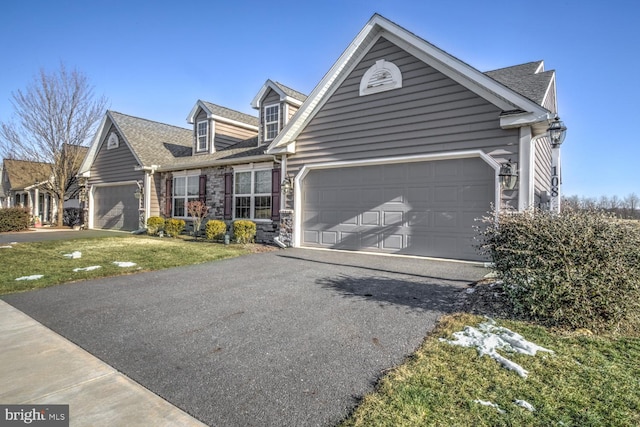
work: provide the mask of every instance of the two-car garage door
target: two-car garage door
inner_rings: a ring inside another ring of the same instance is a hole
[[[481,259],[473,245],[476,219],[486,215],[495,199],[495,171],[479,157],[467,158],[378,165],[339,167],[309,170],[302,183],[302,218],[301,245],[308,246],[473,260]]]
[[[93,205],[94,207],[93,228],[132,231],[138,229],[139,225],[139,213],[138,209],[139,203],[135,196],[135,192],[138,188],[137,184],[126,184],[122,185],[102,186],[93,187]]]

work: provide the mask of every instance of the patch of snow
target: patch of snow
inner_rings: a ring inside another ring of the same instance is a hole
[[[82,258],[81,257],[82,255],[80,251],[74,251],[74,252],[67,254],[62,255],[67,258],[76,259]]]
[[[516,399],[514,402],[515,404],[524,408],[532,412],[534,412],[536,409],[529,403],[524,400],[522,400]]]
[[[9,245],[15,245],[19,242],[14,241],[12,242],[10,242]]]
[[[29,276],[23,276],[15,279],[16,281],[33,280],[37,280],[45,276],[41,275],[31,275]]]
[[[9,249],[13,247],[10,245],[2,245],[4,246],[0,246],[0,248],[5,249]]]
[[[136,263],[131,262],[127,262],[115,261],[112,263],[116,265],[119,267],[131,267],[136,266]]]
[[[496,408],[498,412],[502,414],[506,412],[502,409],[496,404],[489,401],[487,401],[476,399],[478,400],[474,400],[474,403],[478,403],[484,406],[487,406]]]
[[[441,338],[440,341],[446,342],[452,345],[456,345],[464,347],[476,347],[480,356],[487,355],[495,360],[507,369],[512,370],[525,379],[529,373],[522,366],[498,354],[497,350],[502,350],[513,353],[514,352],[534,356],[539,351],[553,353],[553,351],[544,348],[524,339],[524,337],[506,328],[495,326],[493,319],[478,325],[478,329],[467,325],[462,331],[453,333],[454,340],[449,340]]]
[[[475,288],[467,288],[466,290],[465,288],[465,293],[467,294],[471,294],[475,292]]]
[[[93,266],[92,266],[81,268],[75,268],[74,267],[73,272],[87,271],[90,271],[95,270],[101,268],[101,266],[97,265]]]

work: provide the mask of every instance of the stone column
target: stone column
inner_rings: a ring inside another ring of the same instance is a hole
[[[294,218],[294,211],[289,209],[281,209],[280,214],[279,241],[289,247],[293,246],[293,240]]]

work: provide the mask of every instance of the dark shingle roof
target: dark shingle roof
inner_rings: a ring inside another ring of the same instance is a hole
[[[300,101],[303,102],[307,99],[307,95],[286,86],[278,82],[274,82],[287,96],[291,97]]]
[[[193,141],[193,134],[192,130],[131,116],[116,112],[110,111],[112,119],[144,166],[161,165],[172,161],[177,156],[190,155]]]
[[[492,78],[512,90],[524,96],[541,106],[554,73],[553,71],[548,71],[535,73],[540,67],[542,60],[486,72],[484,74]]]
[[[7,159],[4,162],[4,168],[9,180],[9,190],[21,190],[32,185],[36,182],[41,182],[49,179],[52,173],[51,164],[30,161]]]
[[[110,111],[111,116],[133,150],[143,164],[141,165],[148,167],[155,165],[160,166],[164,169],[183,169],[204,162],[211,162],[228,160],[264,154],[267,147],[263,146],[258,147],[258,141],[257,137],[244,140],[211,154],[204,154],[192,155],[193,134],[192,130],[131,116],[116,112]]]
[[[225,118],[258,127],[259,123],[258,117],[247,114],[211,103],[206,101],[200,101],[208,108],[212,114]]]

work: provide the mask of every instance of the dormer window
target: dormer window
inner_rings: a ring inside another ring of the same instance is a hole
[[[197,121],[197,131],[196,152],[204,152],[208,150],[208,121]]]
[[[264,111],[264,137],[265,141],[273,140],[277,136],[279,129],[280,108],[279,104],[274,104],[265,106]]]

